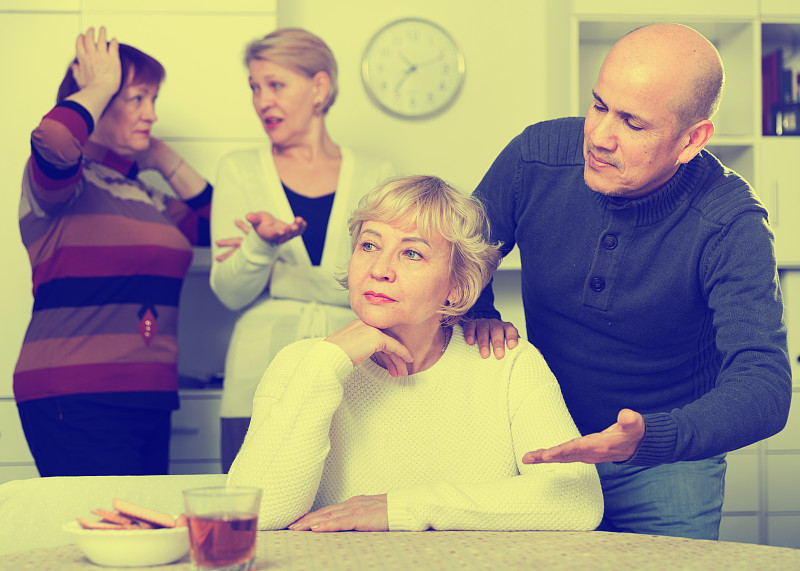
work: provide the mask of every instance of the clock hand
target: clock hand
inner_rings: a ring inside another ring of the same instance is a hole
[[[437,62],[444,58],[444,53],[440,53],[437,57],[429,59],[420,63],[419,66],[420,67],[426,66]]]
[[[395,87],[395,92],[399,92],[400,89],[406,80],[417,70],[416,66],[412,65],[407,68],[404,72],[402,76],[397,83]]]
[[[398,54],[404,61],[408,66],[410,68],[416,68],[415,64],[414,64],[405,56],[403,52],[398,52]]]

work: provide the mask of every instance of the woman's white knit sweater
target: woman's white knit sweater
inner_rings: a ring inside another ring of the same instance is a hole
[[[263,489],[259,528],[280,530],[310,511],[363,494],[387,494],[389,530],[591,530],[600,522],[603,510],[602,492],[595,467],[583,463],[523,465],[520,458],[528,451],[552,446],[580,436],[562,400],[559,386],[540,353],[524,340],[503,359],[482,359],[476,347],[465,344],[461,327],[456,326],[445,354],[431,369],[395,379],[369,359],[354,369],[348,356],[336,345],[320,339],[301,340],[287,347],[276,356],[260,383],[254,401],[254,413],[245,442],[230,471],[228,485],[254,485]]]

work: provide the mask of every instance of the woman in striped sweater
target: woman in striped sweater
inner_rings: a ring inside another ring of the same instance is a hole
[[[167,472],[171,411],[177,407],[177,316],[180,291],[192,257],[191,244],[208,244],[211,186],[170,147],[149,134],[156,117],[153,105],[166,72],[159,62],[135,48],[107,39],[102,26],[95,41],[93,28],[77,37],[76,56],[60,86],[56,104],[31,134],[31,155],[24,169],[19,219],[21,234],[31,262],[34,301],[32,315],[14,374],[14,393],[27,440],[41,476],[70,475],[163,474]],[[144,185],[136,175],[147,168],[159,171],[177,196],[168,196]]]

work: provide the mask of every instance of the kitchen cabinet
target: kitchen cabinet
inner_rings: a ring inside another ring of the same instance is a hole
[[[220,447],[220,422],[219,417],[221,390],[217,389],[186,390],[180,393],[181,408],[173,413],[170,449],[170,474],[208,474],[221,472]]]
[[[779,267],[800,270],[800,224],[797,219],[800,215],[800,172],[797,167],[800,162],[800,137],[773,136],[760,138],[760,180],[757,190],[769,212],[770,224],[775,234],[776,255]]]
[[[208,388],[204,389],[185,390],[180,392],[181,408],[173,413],[170,449],[170,474],[208,474],[221,472],[220,449],[219,409],[221,393],[220,389]],[[0,398],[0,484],[12,480],[38,477],[38,472],[27,445],[13,398]]]
[[[0,398],[0,484],[11,480],[38,477],[38,473],[27,445],[22,429],[16,404],[13,398]]]

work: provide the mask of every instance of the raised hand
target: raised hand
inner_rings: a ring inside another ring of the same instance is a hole
[[[160,172],[166,177],[175,171],[177,166],[182,163],[182,158],[170,147],[159,138],[151,136],[149,148],[137,154],[135,158],[140,171],[154,169]]]
[[[136,153],[134,157],[141,172],[152,169],[159,171],[166,181],[181,199],[188,200],[196,196],[203,191],[206,185],[206,180],[170,146],[159,138],[150,136],[148,148]]]
[[[382,363],[392,377],[408,375],[407,363],[413,362],[413,357],[406,347],[397,340],[378,329],[366,324],[360,319],[356,319],[327,337],[326,340],[339,346],[351,358],[354,368],[376,353],[380,355]]]
[[[273,217],[270,213],[261,211],[248,213],[246,219],[261,238],[274,245],[282,244],[293,238],[302,234],[305,230],[307,226],[307,222],[300,217],[296,217],[292,223],[288,224]]]
[[[105,27],[100,27],[96,42],[94,38],[94,28],[90,27],[85,34],[80,34],[76,41],[76,56],[77,62],[72,64],[71,69],[78,87],[82,89],[88,86],[100,86],[110,90],[110,95],[114,94],[119,88],[121,81],[121,65],[119,55],[119,48],[117,40],[113,38],[109,43],[107,40]]]
[[[105,27],[100,27],[97,41],[94,40],[94,28],[89,28],[85,34],[80,34],[76,41],[76,62],[71,65],[71,71],[79,90],[65,98],[79,104],[90,113],[96,125],[100,119],[108,103],[120,87],[121,83],[121,65],[119,57],[119,47],[115,38],[107,43]]]
[[[325,507],[305,515],[289,526],[290,530],[299,531],[330,532],[337,531],[388,531],[388,511],[386,494],[374,495],[355,496],[344,502]]]
[[[623,409],[619,412],[617,422],[600,433],[590,434],[547,449],[542,449],[526,453],[521,460],[526,464],[583,462],[593,464],[603,462],[620,462],[625,461],[632,457],[642,440],[645,430],[644,420],[641,414],[629,409]]]

